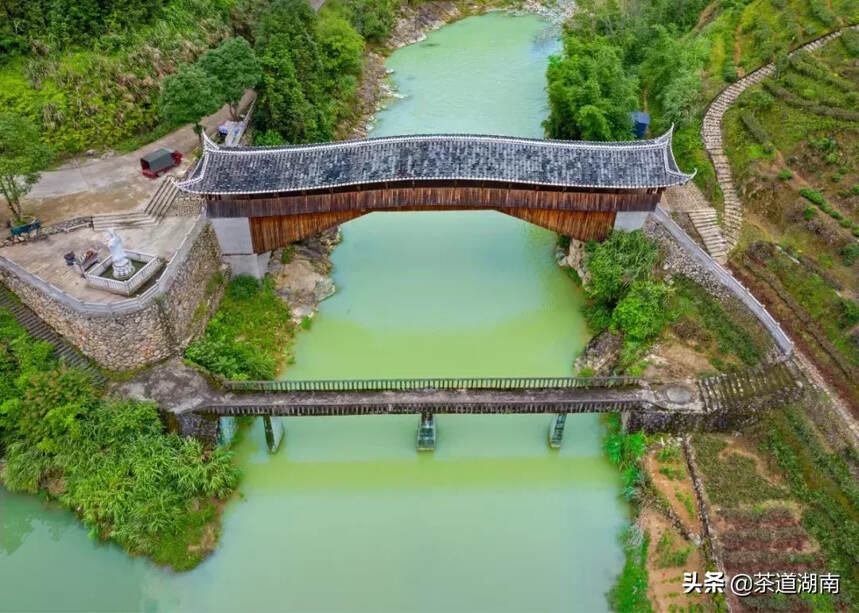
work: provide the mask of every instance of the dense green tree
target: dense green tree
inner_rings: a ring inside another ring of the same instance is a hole
[[[361,72],[364,45],[364,41],[359,33],[343,18],[335,14],[326,15],[320,19],[317,30],[317,35],[323,68],[327,74],[335,79],[342,75],[356,75]]]
[[[40,140],[39,130],[32,122],[25,118],[9,113],[0,114],[0,190],[11,210],[13,223],[23,217],[20,200],[39,179],[41,170],[48,164],[52,157],[52,150]]]
[[[612,314],[612,325],[623,333],[625,338],[634,342],[644,342],[656,336],[670,320],[670,313],[666,307],[669,290],[664,284],[651,281],[635,281],[630,287],[629,291],[617,304]]]
[[[262,75],[261,65],[254,51],[246,40],[241,37],[233,37],[225,41],[219,46],[206,52],[196,65],[210,75],[216,78],[219,83],[219,91],[229,106],[233,119],[238,119],[237,112],[237,107],[246,89],[256,87],[260,80]]]
[[[607,239],[600,243],[591,242],[587,246],[585,265],[590,275],[590,280],[586,288],[591,297],[608,304],[615,304],[623,298],[634,282],[648,279],[652,272],[653,266],[658,256],[658,252],[655,243],[638,230],[633,232],[613,231]]]
[[[562,56],[552,56],[547,73],[550,114],[544,125],[552,138],[579,140],[626,140],[631,138],[631,122],[629,113],[638,107],[635,77],[623,67],[619,53],[603,37],[595,37],[588,41],[568,36],[564,42],[564,52]]]
[[[191,66],[185,66],[175,74],[165,79],[159,100],[159,106],[162,116],[167,120],[178,123],[193,123],[195,132],[200,135],[203,127],[198,123],[202,118],[215,112],[221,107],[224,101],[217,79],[199,68]]]
[[[295,143],[324,140],[325,129],[320,126],[321,119],[320,112],[307,97],[298,78],[296,68],[290,55],[290,38],[286,35],[276,35],[269,39],[265,53],[261,58],[263,73],[258,109],[263,118],[263,125],[267,132],[275,132],[288,142]]]

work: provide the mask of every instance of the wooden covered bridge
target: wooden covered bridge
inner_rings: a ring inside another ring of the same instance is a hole
[[[184,191],[203,196],[224,255],[236,274],[262,275],[270,251],[373,211],[496,210],[581,240],[603,240],[612,228],[639,229],[658,203],[665,188],[686,183],[693,175],[680,171],[673,157],[670,131],[656,139],[625,142],[560,141],[493,136],[457,135],[403,136],[319,144],[261,148],[219,147],[206,138],[204,156],[188,179],[177,184]]]

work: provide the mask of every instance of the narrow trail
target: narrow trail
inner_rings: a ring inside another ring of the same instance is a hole
[[[742,203],[737,193],[728,159],[724,152],[724,145],[722,133],[722,123],[724,114],[745,90],[773,74],[775,70],[774,62],[757,69],[725,88],[710,104],[705,114],[701,132],[705,147],[714,165],[718,183],[724,195],[725,201],[724,229],[725,241],[729,250],[735,246],[738,240],[742,223]],[[802,50],[813,51],[841,36],[846,28],[842,28],[798,47],[788,55],[792,56]],[[859,25],[849,27],[859,30]]]
[[[725,199],[724,226],[724,243],[729,251],[738,243],[743,217],[742,202],[738,196],[728,159],[724,152],[724,144],[722,132],[724,114],[745,90],[775,73],[775,63],[769,63],[745,76],[729,86],[713,99],[706,111],[701,132],[705,147],[715,167],[717,180]],[[823,390],[828,395],[850,434],[849,438],[854,447],[859,449],[859,424],[852,416],[849,403],[828,384],[812,360],[798,348],[795,348],[795,358],[815,386]],[[839,37],[848,29],[859,30],[859,24],[839,29],[796,48],[788,55],[791,56],[803,50],[812,52]]]

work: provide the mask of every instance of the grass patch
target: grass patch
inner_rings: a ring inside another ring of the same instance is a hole
[[[709,344],[709,357],[719,359],[717,363],[724,369],[729,367],[722,358],[731,356],[743,366],[751,366],[759,364],[764,356],[764,352],[749,332],[715,299],[702,287],[690,279],[679,277],[674,280],[675,291],[672,308],[684,314],[684,318],[675,327],[675,332],[682,338],[693,339],[706,350]],[[698,326],[693,329],[689,325]]]
[[[647,533],[643,533],[634,525],[626,529],[622,537],[624,553],[626,557],[623,569],[614,586],[609,593],[608,599],[612,610],[620,612],[635,613],[652,613],[653,609],[647,597],[648,575],[646,563],[650,538]]]
[[[674,548],[676,537],[666,530],[662,535],[656,545],[657,563],[657,568],[676,568],[685,565],[689,555],[694,547],[690,546]]]
[[[754,458],[734,452],[719,455],[728,445],[721,437],[712,434],[696,433],[692,439],[697,459],[702,471],[707,491],[713,503],[734,509],[744,503],[754,504],[770,500],[785,499],[788,495],[787,491],[780,487],[775,486],[759,474]]]

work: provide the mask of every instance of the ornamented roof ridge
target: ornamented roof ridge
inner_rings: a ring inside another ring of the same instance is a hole
[[[489,135],[446,134],[397,136],[324,143],[267,147],[220,147],[204,136],[204,157],[188,180],[176,184],[186,192],[208,195],[244,195],[322,189],[383,182],[456,180],[505,182],[557,187],[619,189],[657,188],[683,184],[695,175],[680,172],[671,149],[673,126],[665,134],[650,140],[605,142],[534,139]]]

